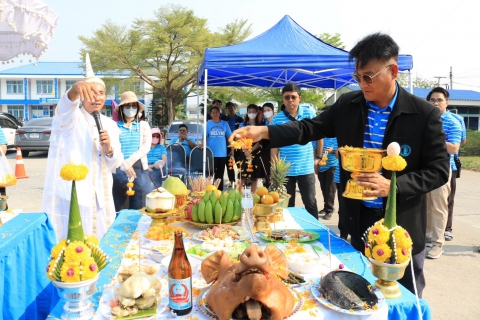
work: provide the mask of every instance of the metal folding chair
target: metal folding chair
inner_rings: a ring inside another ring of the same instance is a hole
[[[191,150],[190,156],[190,161],[189,165],[188,176],[195,177],[203,175],[203,149],[196,147]],[[213,153],[211,149],[205,146],[206,150],[206,155],[207,161],[205,171],[205,176],[214,176],[214,158]]]
[[[173,144],[166,147],[167,155],[167,163],[166,168],[167,175],[176,176],[180,178],[186,183],[186,175],[187,171],[186,164],[186,152],[184,148],[181,144]]]

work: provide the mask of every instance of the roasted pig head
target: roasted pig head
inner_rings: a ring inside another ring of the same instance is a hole
[[[235,318],[255,320],[265,319],[280,320],[290,316],[293,310],[294,300],[291,292],[281,280],[288,278],[289,271],[287,261],[283,253],[273,245],[268,245],[265,250],[258,246],[249,246],[239,257],[239,261],[232,260],[225,251],[219,251],[202,261],[201,270],[203,276],[207,283],[214,282],[207,293],[206,302],[215,313],[220,320]]]

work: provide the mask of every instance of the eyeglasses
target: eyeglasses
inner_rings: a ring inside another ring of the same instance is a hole
[[[299,97],[300,96],[292,95],[286,95],[282,97],[287,101],[292,100],[294,101],[298,99]]]
[[[187,132],[187,130],[185,129],[179,129],[179,132]]]
[[[429,101],[433,104],[437,103],[441,103],[445,101],[447,100],[445,100],[440,98],[438,99],[430,99]]]
[[[358,74],[354,73],[353,72],[352,77],[356,82],[361,83],[361,81],[365,81],[366,83],[370,84],[374,81],[372,80],[383,71],[393,65],[391,64],[389,65],[388,65],[384,68],[372,76],[368,75],[359,76]]]
[[[123,107],[126,109],[131,109],[129,108],[137,109],[137,105],[124,105]]]

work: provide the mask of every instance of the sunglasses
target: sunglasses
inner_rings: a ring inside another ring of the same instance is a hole
[[[300,96],[292,95],[286,95],[282,97],[287,101],[292,100],[294,101],[298,99],[299,97]]]
[[[137,105],[124,105],[123,107],[126,109],[137,109]]]
[[[374,81],[372,80],[383,71],[393,65],[391,64],[389,65],[388,65],[384,68],[372,76],[368,75],[359,76],[358,74],[354,73],[353,72],[352,77],[356,82],[360,83],[363,81],[369,84],[370,84]]]

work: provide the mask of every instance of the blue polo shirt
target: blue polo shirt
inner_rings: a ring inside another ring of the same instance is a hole
[[[130,128],[126,127],[124,121],[118,121],[117,124],[121,132],[119,138],[121,146],[121,150],[123,154],[125,159],[127,159],[140,148],[140,122],[135,121],[131,124]]]
[[[304,145],[296,144],[289,146],[279,148],[280,158],[286,158],[286,160],[292,164],[288,172],[288,176],[297,176],[310,174],[315,172],[314,171],[313,147],[311,142]],[[299,106],[297,120],[308,119],[314,118],[316,115],[312,109]],[[292,122],[282,111],[276,114],[272,120],[272,124],[277,125]]]
[[[364,135],[364,148],[376,148],[381,149],[382,147],[385,132],[388,121],[390,115],[393,110],[398,94],[398,84],[396,84],[396,91],[394,96],[388,105],[382,108],[376,105],[369,101],[366,101],[368,108],[367,124],[366,125]],[[379,208],[383,208],[383,197],[379,197],[375,200],[362,201],[362,204],[367,207]]]
[[[461,135],[462,129],[459,121],[455,118],[451,112],[447,110],[446,112],[441,115],[442,124],[442,128],[445,133],[446,141],[451,143],[460,145],[461,141]],[[454,161],[454,154],[450,154],[450,164],[452,171],[457,171]]]
[[[227,113],[226,118],[226,120],[223,120],[227,122],[232,132],[237,129],[238,129],[240,125],[244,120],[243,118],[237,115],[234,116],[234,118],[230,118],[230,117]]]
[[[8,142],[0,125],[0,145],[7,145],[8,143]]]
[[[191,149],[187,141],[185,140],[183,140],[180,144],[183,146],[186,152],[186,157],[188,158],[190,157]],[[179,137],[175,137],[170,140],[170,144],[168,145],[171,145],[175,143],[178,143]],[[195,139],[189,136],[187,136],[188,139],[194,142],[195,140]]]
[[[147,158],[149,166],[150,165],[155,163],[156,161],[161,160],[163,155],[167,155],[166,149],[164,145],[157,144],[154,148],[150,148],[152,149],[147,153]]]
[[[325,165],[318,165],[318,168],[320,172],[324,172],[333,167],[336,167],[338,164],[338,160],[335,156],[334,152],[328,154],[328,158]],[[337,139],[335,138],[324,138],[324,143],[322,153],[323,154],[319,155],[320,159],[327,148],[332,148],[333,150],[337,150],[338,148]]]
[[[461,126],[462,131],[461,136],[461,141],[462,141],[466,140],[467,136],[466,132],[466,128],[465,123],[463,117],[457,114],[453,113],[451,113],[459,122]],[[452,168],[453,171],[457,171],[457,169],[455,164],[454,162],[455,169]],[[458,156],[460,152],[460,148],[456,155],[458,158]]]
[[[227,122],[221,120],[217,123],[212,120],[207,121],[206,134],[207,134],[206,139],[206,145],[212,150],[214,157],[227,157],[227,141],[232,133],[229,126]]]

